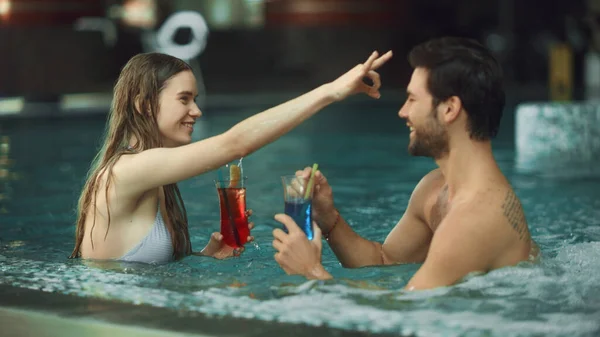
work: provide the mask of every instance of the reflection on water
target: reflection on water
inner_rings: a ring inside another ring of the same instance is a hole
[[[5,214],[9,213],[7,202],[11,196],[11,181],[16,180],[17,178],[17,174],[11,171],[11,167],[13,166],[14,162],[10,157],[10,137],[3,135],[0,138],[0,214]]]

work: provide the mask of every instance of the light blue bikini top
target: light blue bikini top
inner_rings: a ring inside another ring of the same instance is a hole
[[[134,262],[151,263],[156,264],[169,262],[173,260],[173,252],[174,252],[170,234],[165,225],[160,209],[160,205],[159,205],[156,217],[152,228],[149,234],[139,243],[118,260],[123,261]]]

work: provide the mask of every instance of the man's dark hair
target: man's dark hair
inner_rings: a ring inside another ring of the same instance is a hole
[[[416,46],[411,50],[408,57],[410,65],[414,68],[425,68],[428,72],[427,89],[433,95],[433,107],[453,96],[459,97],[468,116],[468,130],[472,139],[479,140],[489,140],[497,135],[505,103],[505,94],[503,86],[503,79],[501,67],[489,51],[483,46],[474,40],[455,37],[444,37],[430,40]]]

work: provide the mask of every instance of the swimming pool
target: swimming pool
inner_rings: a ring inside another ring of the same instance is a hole
[[[324,326],[345,331],[426,336],[597,336],[600,332],[600,179],[569,177],[550,179],[518,172],[514,167],[514,117],[506,116],[494,147],[497,160],[522,200],[533,236],[542,249],[543,259],[539,265],[524,264],[473,277],[455,286],[407,294],[401,290],[419,265],[345,269],[341,267],[328,247],[324,247],[323,264],[337,279],[325,282],[306,281],[299,277],[285,275],[273,259],[274,250],[271,246],[272,215],[283,211],[283,196],[279,177],[317,162],[332,184],[336,201],[341,212],[358,233],[370,239],[382,241],[403,213],[412,190],[421,177],[435,166],[430,159],[409,157],[407,153],[408,130],[397,116],[398,102],[332,106],[281,139],[244,159],[245,173],[248,177],[248,206],[254,210],[255,240],[241,257],[222,261],[196,257],[161,266],[114,263],[100,265],[66,259],[72,250],[76,200],[105,123],[104,115],[57,118],[6,119],[1,121],[0,135],[10,138],[8,172],[0,181],[0,286],[34,290],[43,298],[65,295],[155,307],[195,320],[194,315],[223,320],[245,318],[271,325],[289,323],[305,326]],[[211,233],[219,228],[218,198],[212,182],[213,176],[209,174],[180,183],[190,222],[191,239],[195,249],[201,249]],[[206,111],[193,134],[196,139],[221,132],[260,108]]]

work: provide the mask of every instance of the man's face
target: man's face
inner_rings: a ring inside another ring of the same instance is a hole
[[[431,157],[435,159],[440,158],[449,152],[448,133],[445,126],[439,121],[437,107],[433,106],[432,97],[427,88],[428,70],[421,68],[416,68],[413,72],[407,91],[407,100],[399,112],[399,116],[407,121],[407,125],[410,129],[410,140],[408,149],[410,154],[414,156],[420,156]]]

